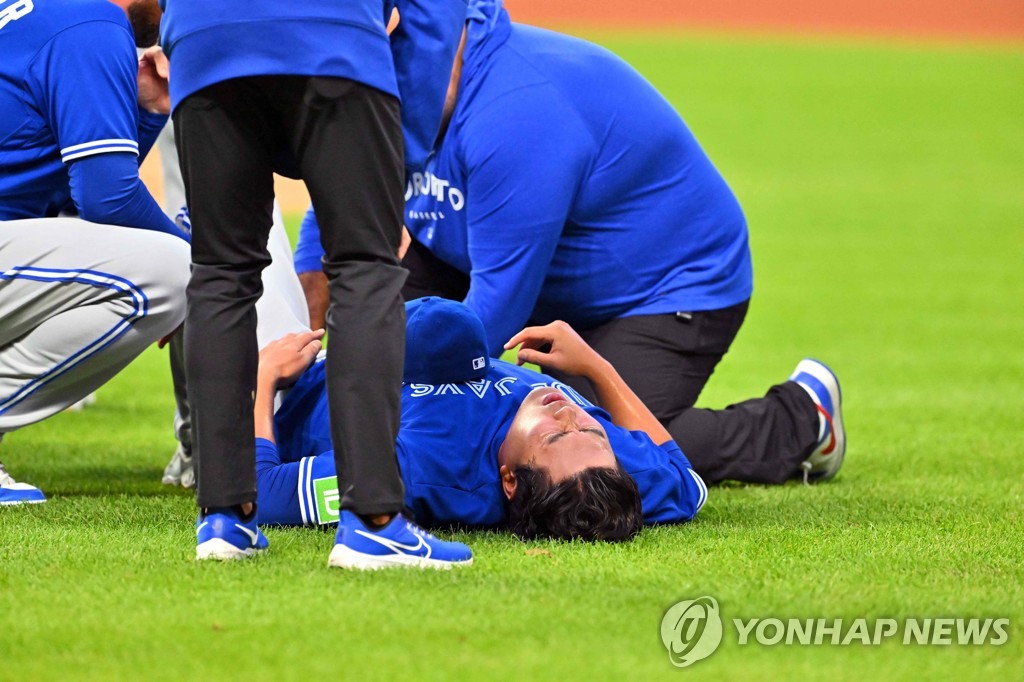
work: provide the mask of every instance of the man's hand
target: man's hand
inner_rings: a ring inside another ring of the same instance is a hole
[[[571,375],[584,377],[589,379],[599,374],[605,369],[607,362],[595,351],[564,321],[557,321],[544,326],[526,328],[517,334],[504,345],[506,351],[522,343],[517,356],[517,364],[532,363]],[[541,349],[550,346],[546,351]]]
[[[322,348],[321,340],[326,330],[320,330],[289,334],[269,344],[259,352],[258,378],[260,383],[272,384],[276,388],[281,388],[292,384],[311,365]]]
[[[168,86],[169,70],[169,61],[159,46],[154,46],[144,52],[138,63],[138,103],[142,108],[151,113],[166,115],[170,113],[170,102]]]

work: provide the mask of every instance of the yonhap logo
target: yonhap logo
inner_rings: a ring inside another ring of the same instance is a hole
[[[670,660],[675,667],[686,667],[711,655],[720,645],[724,633],[718,603],[713,597],[703,596],[696,599],[678,602],[665,613],[661,625],[661,639],[668,652]]]
[[[1011,638],[1011,620],[1005,617],[907,617],[901,618],[881,617],[835,618],[819,617],[801,618],[759,617],[722,620],[717,600],[709,595],[681,601],[668,608],[661,621],[660,634],[672,665],[683,669],[713,654],[723,642],[730,622],[733,630],[731,646],[851,646],[882,645],[888,642],[911,646],[1003,646]]]

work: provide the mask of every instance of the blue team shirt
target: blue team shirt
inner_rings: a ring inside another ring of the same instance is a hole
[[[622,467],[635,479],[641,493],[644,519],[649,523],[691,520],[707,498],[707,488],[673,441],[656,446],[646,434],[616,427],[606,413],[550,377],[497,360],[483,380],[453,384],[407,384],[403,386],[401,422],[396,450],[406,493],[406,503],[420,522],[431,526],[458,523],[473,526],[499,526],[505,521],[505,500],[498,471],[498,450],[523,399],[536,386],[556,386],[602,423]],[[325,362],[320,361],[307,370],[285,397],[275,417],[276,446],[268,440],[257,440],[258,493],[260,524],[322,524],[336,522],[339,498],[329,430],[329,416],[325,387]]]
[[[244,3],[203,0],[160,0],[165,11],[161,26],[161,42],[171,61],[174,76],[170,82],[172,107],[204,87],[233,78],[274,75],[345,77],[403,99],[402,121],[405,129],[407,166],[420,167],[439,131],[444,97],[466,13],[466,0],[260,0],[248,0]],[[397,5],[402,20],[390,40],[386,32],[386,22]]]
[[[105,0],[0,0],[0,220],[49,217],[73,207],[66,163],[107,152],[139,155],[139,111],[137,103],[137,60],[134,36],[123,10]],[[167,117],[144,116],[155,134]]]
[[[561,318],[579,329],[588,329],[618,317],[724,308],[748,300],[752,291],[752,271],[745,218],[736,198],[674,108],[633,68],[603,48],[565,35],[511,23],[499,0],[476,0],[472,6],[458,102],[446,134],[424,171],[409,176],[405,222],[411,233],[441,259],[472,277],[465,303],[483,319],[492,353],[500,356],[504,342],[529,322],[542,324]],[[297,269],[319,268],[312,258],[296,262]]]

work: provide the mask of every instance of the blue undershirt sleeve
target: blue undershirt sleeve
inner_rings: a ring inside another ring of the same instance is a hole
[[[164,127],[167,125],[168,119],[167,115],[151,113],[140,108],[139,113],[138,138],[139,150],[138,165],[141,166],[144,160],[152,148]]]
[[[314,271],[322,271],[322,259],[325,253],[321,242],[319,226],[313,208],[311,206],[305,214],[300,227],[294,255],[294,267],[296,274]]]
[[[166,233],[188,241],[188,235],[174,224],[163,212],[139,178],[137,160],[134,154],[117,152],[98,154],[81,158],[68,164],[71,196],[81,218],[90,222],[151,230]]]
[[[537,86],[526,91],[519,90],[493,101],[463,128],[461,153],[467,176],[467,234],[471,266],[469,291],[464,302],[482,318],[492,356],[500,356],[505,342],[526,325],[530,319],[576,195],[592,157],[593,142],[576,113],[552,86]]]
[[[302,525],[298,492],[300,462],[282,463],[276,444],[269,440],[256,438],[256,462],[258,517],[258,523],[262,525]]]

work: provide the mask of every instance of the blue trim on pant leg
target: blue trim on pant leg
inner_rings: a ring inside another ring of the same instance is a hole
[[[10,280],[21,279],[49,283],[74,283],[106,288],[130,295],[133,307],[132,313],[118,321],[111,329],[49,370],[27,383],[12,395],[0,402],[0,415],[4,414],[48,383],[111,345],[124,335],[137,320],[148,315],[149,300],[142,288],[122,277],[105,272],[83,269],[57,269],[28,266],[16,266],[5,272],[0,272],[0,280]],[[91,281],[87,275],[108,280],[104,282]]]

